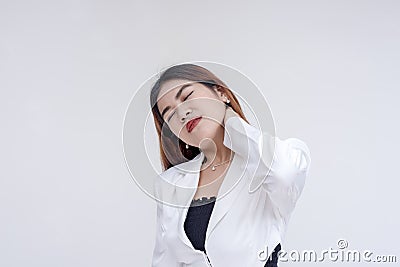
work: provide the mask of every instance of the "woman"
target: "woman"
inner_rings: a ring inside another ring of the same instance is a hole
[[[159,137],[161,159],[164,171],[156,178],[155,193],[157,200],[157,218],[156,241],[153,254],[152,266],[211,266],[215,267],[236,266],[277,266],[277,253],[281,248],[290,216],[301,193],[310,165],[310,153],[306,144],[299,139],[291,138],[284,140],[264,134],[249,124],[242,111],[238,100],[225,83],[205,68],[192,64],[183,64],[171,67],[162,73],[152,88],[150,96],[150,102],[157,132]],[[253,193],[246,189],[255,181],[262,181]],[[168,205],[173,200],[178,200],[186,206],[182,208]],[[179,192],[182,188],[193,188],[188,195]],[[268,154],[261,150],[260,143],[267,145]],[[220,197],[225,189],[228,193],[224,197]],[[268,140],[263,140],[263,136],[269,136]]]

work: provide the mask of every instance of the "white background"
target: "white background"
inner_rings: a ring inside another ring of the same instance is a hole
[[[0,1],[0,115],[1,119],[0,238],[0,266],[119,266],[150,266],[155,235],[155,202],[138,188],[126,167],[122,151],[122,128],[125,111],[134,92],[148,78],[167,66],[183,62],[201,60],[219,62],[237,69],[254,81],[266,97],[274,115],[277,135],[281,138],[296,137],[305,141],[311,150],[312,164],[303,193],[292,216],[284,250],[314,250],[319,253],[324,249],[337,248],[336,241],[343,237],[349,242],[349,249],[370,250],[376,254],[400,256],[398,243],[400,219],[398,210],[399,196],[399,133],[400,21],[398,1],[241,1],[70,1]],[[306,263],[280,263],[280,266],[310,266]],[[328,260],[318,266],[330,265]]]

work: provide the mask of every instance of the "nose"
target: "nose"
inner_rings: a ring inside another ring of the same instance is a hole
[[[191,113],[191,109],[187,108],[188,109],[179,109],[178,112],[179,117],[181,122],[184,123],[184,122],[189,114]]]

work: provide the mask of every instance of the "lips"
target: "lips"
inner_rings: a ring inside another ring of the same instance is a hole
[[[186,129],[187,127],[188,132],[191,132],[195,127],[201,119],[201,117],[196,117],[198,118],[195,118],[191,120],[186,124]]]

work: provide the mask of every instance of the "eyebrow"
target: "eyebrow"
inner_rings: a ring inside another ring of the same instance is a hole
[[[186,84],[181,87],[177,93],[175,97],[175,100],[178,100],[184,89],[193,85],[193,83],[189,83],[191,84]],[[165,114],[171,107],[171,106],[167,106],[166,109],[165,107],[161,114],[161,115],[163,118]]]

